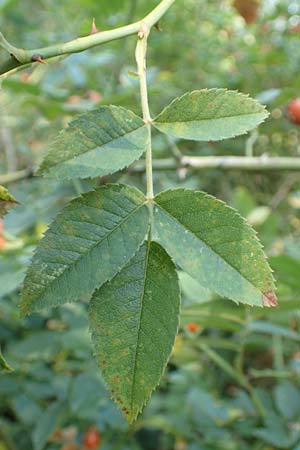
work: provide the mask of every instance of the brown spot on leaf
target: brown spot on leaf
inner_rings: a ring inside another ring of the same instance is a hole
[[[108,364],[106,360],[102,360],[101,362],[103,370],[104,369],[108,367]]]
[[[263,294],[263,305],[267,307],[277,307],[278,305],[277,297],[275,293],[272,291],[270,291]]]

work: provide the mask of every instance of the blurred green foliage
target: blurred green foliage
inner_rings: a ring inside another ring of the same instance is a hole
[[[93,424],[101,431],[103,450],[247,450],[300,449],[300,190],[299,175],[279,172],[273,173],[223,172],[219,170],[195,171],[178,170],[155,173],[155,192],[171,187],[201,188],[229,202],[254,226],[264,244],[278,282],[279,309],[267,310],[237,306],[225,299],[217,299],[182,272],[180,276],[184,297],[180,329],[172,357],[162,383],[143,414],[133,428],[129,428],[109,398],[93,359],[84,301],[20,320],[18,309],[18,290],[35,245],[56,213],[75,195],[109,179],[81,183],[59,183],[30,178],[11,185],[10,190],[21,204],[5,218],[0,243],[0,343],[2,352],[15,372],[0,374],[0,450],[74,450],[82,448],[83,433]],[[161,23],[163,33],[153,30],[149,42],[148,78],[151,110],[154,115],[174,97],[190,90],[208,87],[226,87],[247,93],[267,104],[271,117],[249,141],[249,136],[218,143],[175,142],[177,150],[190,155],[262,155],[297,156],[300,152],[300,128],[289,121],[286,112],[287,102],[300,95],[300,4],[298,0],[262,0],[258,16],[252,24],[247,24],[228,0],[177,0]],[[140,113],[134,54],[135,38],[128,38],[45,65],[41,64],[3,81],[0,99],[0,174],[37,166],[46,150],[49,141],[77,114],[103,104],[119,104]],[[14,45],[29,48],[41,47],[89,33],[92,17],[96,17],[98,29],[107,29],[139,19],[158,2],[151,0],[68,0],[61,2],[54,0],[1,0],[0,5],[0,29]],[[158,134],[154,136],[154,157],[172,157],[175,143]],[[108,178],[136,185],[145,190],[145,175],[123,172]],[[0,62],[7,56],[0,50]]]

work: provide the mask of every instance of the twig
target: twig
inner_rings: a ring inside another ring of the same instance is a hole
[[[299,177],[298,174],[294,174],[293,176],[289,176],[287,180],[283,183],[280,186],[278,190],[271,200],[270,202],[270,206],[272,210],[274,210],[285,200],[293,186],[293,185],[299,181]]]
[[[237,371],[223,358],[216,352],[203,343],[200,347],[203,352],[220,368],[231,377],[242,387],[248,392],[257,411],[257,412],[261,418],[264,418],[266,413],[264,406],[252,386],[249,382],[244,374]]]
[[[283,171],[300,171],[300,157],[252,157],[226,156],[194,157],[182,156],[180,165],[174,158],[153,159],[153,170],[177,170],[181,168],[185,168],[196,171],[209,169],[232,170],[260,172]],[[0,175],[0,184],[5,185],[30,177],[34,174],[31,169],[26,169],[17,172]],[[141,173],[145,172],[145,164],[144,160],[140,160],[132,165],[128,170],[131,173]]]
[[[33,175],[33,173],[31,169],[25,169],[20,171],[4,174],[0,175],[0,185],[7,185],[24,179],[29,178]]]
[[[269,157],[265,156],[255,157],[233,156],[213,156],[195,157],[183,156],[179,164],[175,159],[171,158],[159,159],[153,160],[153,168],[156,170],[176,170],[180,168],[187,168],[193,170],[220,169],[223,170],[259,171],[274,171],[279,170],[300,171],[300,157]],[[136,172],[144,172],[144,161],[139,161],[133,165],[132,171]]]
[[[174,2],[176,0],[163,0],[146,16],[140,21],[121,27],[107,31],[103,31],[72,40],[66,43],[61,43],[46,47],[29,50],[15,47],[7,41],[0,31],[0,46],[7,50],[10,55],[9,58],[0,65],[0,77],[5,76],[10,72],[23,66],[26,67],[32,64],[37,64],[51,58],[63,55],[77,53],[105,43],[128,36],[136,34],[140,31],[142,24],[146,24],[150,28],[156,24]]]

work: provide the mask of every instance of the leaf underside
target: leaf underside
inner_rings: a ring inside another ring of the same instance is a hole
[[[72,201],[58,216],[50,226],[36,251],[25,279],[22,295],[21,310],[23,314],[77,300],[83,296],[90,295],[93,291],[115,275],[133,256],[144,240],[148,229],[148,211],[143,194],[133,187],[121,185],[106,185],[84,195]]]
[[[111,280],[94,293],[90,304],[89,313],[92,336],[98,362],[113,397],[129,422],[133,422],[150,397],[152,391],[158,384],[168,360],[177,333],[180,297],[177,274],[174,265],[166,252],[159,244],[146,242],[131,261]]]
[[[107,175],[122,169],[141,157],[146,149],[149,137],[144,121],[132,112],[121,107],[111,106],[103,106],[98,109],[84,114],[69,124],[68,128],[59,134],[51,146],[37,173],[49,177],[60,179],[85,178]]]
[[[154,239],[162,245],[177,264],[186,272],[198,281],[202,286],[215,292],[221,296],[229,298],[237,302],[261,306],[276,306],[276,297],[274,293],[274,283],[271,271],[255,232],[237,212],[221,201],[203,192],[181,189],[177,189],[161,193],[155,197],[154,218]],[[271,297],[273,304],[268,303]]]
[[[204,141],[216,141],[244,134],[257,126],[269,116],[264,106],[260,105],[257,101],[243,94],[237,92],[224,89],[205,89],[187,93],[181,97],[177,98],[160,113],[154,120],[153,125],[159,130],[167,134],[180,138]]]

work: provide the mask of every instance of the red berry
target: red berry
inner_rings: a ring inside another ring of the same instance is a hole
[[[83,437],[83,443],[85,448],[95,450],[99,448],[101,441],[101,436],[98,430],[94,427],[90,427],[85,433]]]
[[[187,329],[191,332],[195,332],[199,331],[201,327],[200,326],[199,324],[195,323],[188,323],[186,326]]]
[[[300,125],[300,98],[297,98],[293,100],[288,104],[288,111],[290,118],[292,122],[298,125]]]

